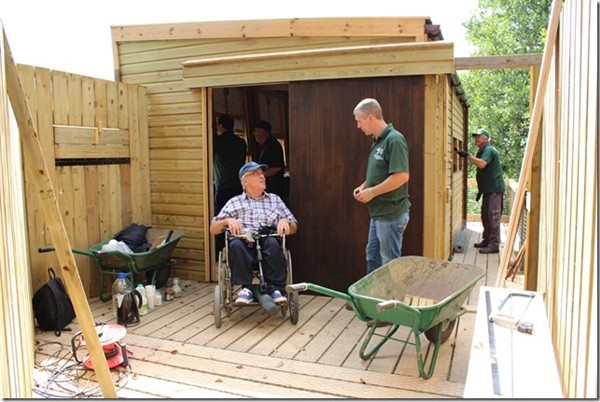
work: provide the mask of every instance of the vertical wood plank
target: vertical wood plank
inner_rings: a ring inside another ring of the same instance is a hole
[[[33,316],[31,300],[32,288],[29,265],[24,204],[25,204],[20,140],[19,131],[12,127],[9,116],[9,99],[7,93],[7,73],[4,60],[0,64],[0,172],[0,260],[0,302],[2,306],[0,314],[0,347],[2,354],[0,365],[3,374],[1,390],[3,398],[32,398],[32,392],[34,359],[33,320],[28,318]],[[0,56],[4,57],[8,49],[5,45],[4,29],[0,20]]]
[[[542,114],[543,99],[546,91],[547,77],[549,70],[549,66],[552,56],[552,52],[556,39],[561,9],[561,1],[554,0],[551,11],[548,30],[548,34],[545,46],[541,69],[540,82],[537,88],[532,116],[531,119],[527,144],[519,180],[520,185],[515,198],[515,208],[512,209],[508,234],[504,249],[502,255],[501,264],[496,281],[496,285],[500,286],[503,282],[511,255],[516,235],[516,228],[518,224],[518,214],[521,212],[524,199],[525,184],[527,180],[528,168],[532,159]]]
[[[32,287],[35,291],[47,281],[47,273],[46,268],[53,265],[56,266],[56,257],[50,253],[38,253],[37,248],[41,246],[49,244],[46,235],[45,224],[42,210],[38,201],[38,195],[31,180],[25,175],[25,191],[27,207],[27,230],[29,243],[34,247],[30,248],[29,258],[32,269],[31,275]],[[35,72],[34,67],[19,65],[18,70],[22,83],[23,91],[32,111],[32,120],[37,123],[37,101],[35,83]]]
[[[152,224],[152,219],[150,202],[151,198],[150,192],[149,155],[148,123],[146,110],[147,106],[146,95],[145,89],[141,88],[130,87],[128,91],[130,145],[131,159],[131,181],[134,185],[131,195],[132,213],[133,221],[142,224]]]
[[[98,177],[97,166],[84,166],[85,192],[85,213],[87,225],[86,228],[87,237],[89,246],[99,243],[101,239],[99,206],[98,193]],[[95,263],[90,262],[90,296],[98,296],[98,292],[99,274]]]
[[[67,291],[71,297],[76,315],[83,328],[82,332],[86,342],[103,395],[108,398],[116,397],[116,392],[106,360],[94,324],[90,308],[87,302],[65,228],[63,224],[54,189],[39,139],[39,135],[33,123],[16,68],[6,39],[3,35],[4,51],[4,62],[7,72],[7,90],[21,136],[26,174],[30,175],[39,196],[46,221],[60,265],[60,269]]]
[[[442,207],[446,204],[439,204],[439,191],[437,191],[440,182],[439,175],[444,173],[439,168],[438,147],[441,134],[438,130],[439,124],[439,112],[436,104],[439,81],[439,76],[427,75],[424,81],[424,100],[425,104],[424,111],[424,153],[423,157],[424,173],[424,177],[429,178],[423,182],[423,192],[434,196],[424,197],[423,210],[423,256],[438,257],[439,245],[443,243],[439,236],[444,236],[443,231],[437,231],[439,219],[444,217],[444,208],[438,209],[438,206]]]

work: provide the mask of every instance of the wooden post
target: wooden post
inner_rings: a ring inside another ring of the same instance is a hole
[[[23,217],[25,202],[24,185],[19,135],[10,129],[9,102],[6,87],[6,75],[4,65],[0,63],[0,173],[0,246],[0,306],[0,347],[2,358],[0,362],[0,370],[3,374],[0,387],[0,398],[32,398],[32,385],[34,381],[34,364],[35,360],[33,320],[25,318],[34,316],[31,298],[32,292],[32,282],[28,256],[27,223]],[[4,51],[4,41],[0,39],[0,58]]]
[[[496,281],[496,287],[502,287],[506,273],[510,260],[518,226],[519,215],[523,208],[525,192],[528,174],[536,146],[541,120],[543,104],[550,65],[556,39],[562,6],[561,5],[561,0],[554,0],[550,16],[548,34],[544,50],[541,68],[541,72],[537,87],[534,105],[529,128],[528,139],[519,179],[519,184],[515,198],[515,203],[512,209],[507,236],[507,240],[503,251]]]
[[[89,306],[62,218],[56,197],[41,148],[36,128],[33,121],[5,33],[3,28],[4,54],[4,61],[7,79],[7,90],[9,97],[19,129],[21,137],[25,171],[39,197],[45,222],[46,222],[59,263],[63,280],[73,304],[78,321],[81,327],[100,387],[105,398],[116,398],[117,394],[99,338],[97,334],[92,314]]]
[[[529,196],[530,194],[529,209],[527,219],[527,238],[526,242],[527,246],[525,257],[524,280],[524,289],[533,291],[537,290],[538,260],[538,253],[540,222],[541,188],[542,166],[541,167],[543,137],[537,141],[529,179]],[[539,67],[534,65],[531,69],[531,76],[533,81],[537,83],[539,76]],[[535,88],[532,88],[532,93],[535,93]],[[533,94],[532,97],[532,103],[533,105]],[[539,128],[540,132],[543,128]]]

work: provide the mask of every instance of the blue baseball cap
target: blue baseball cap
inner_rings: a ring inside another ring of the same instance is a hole
[[[476,133],[472,133],[473,138],[474,137],[479,135],[483,135],[488,138],[490,138],[490,134],[487,130],[483,129],[479,128]]]
[[[239,171],[239,179],[241,180],[244,174],[250,171],[253,171],[259,168],[263,170],[263,172],[267,170],[269,168],[268,165],[264,164],[259,164],[255,162],[248,162],[241,167]]]

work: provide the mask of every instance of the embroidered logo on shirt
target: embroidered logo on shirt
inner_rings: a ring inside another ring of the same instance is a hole
[[[374,155],[373,156],[374,159],[379,160],[383,160],[383,152],[384,152],[383,148],[379,147],[374,151],[376,151]]]

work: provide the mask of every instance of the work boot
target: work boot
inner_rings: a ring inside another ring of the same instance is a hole
[[[499,253],[499,249],[498,248],[484,247],[485,248],[480,248],[479,252],[483,254],[494,254]]]
[[[487,246],[488,244],[488,242],[486,241],[482,241],[478,243],[475,243],[474,246],[476,248],[482,248]]]

